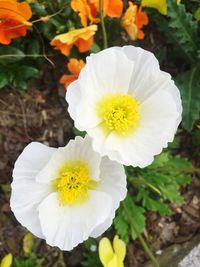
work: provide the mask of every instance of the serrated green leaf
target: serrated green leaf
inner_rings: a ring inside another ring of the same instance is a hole
[[[186,12],[185,6],[186,5],[182,4],[177,5],[177,1],[175,0],[170,0],[166,3],[168,3],[168,16],[170,19],[168,25],[173,31],[172,30],[172,35],[173,35],[176,41],[190,60],[191,62],[195,62],[195,57],[198,46],[197,31],[197,22],[193,20],[193,15],[188,12]]]
[[[176,82],[177,80],[177,86],[179,87],[182,98],[183,108],[183,115],[182,124],[184,128],[188,131],[191,131],[195,122],[199,119],[200,107],[200,74],[199,76],[200,71],[200,67],[196,65],[196,67],[177,77]]]

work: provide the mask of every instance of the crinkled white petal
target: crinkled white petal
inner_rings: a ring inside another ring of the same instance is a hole
[[[126,177],[124,169],[124,167],[120,164],[116,162],[112,161],[109,160],[108,157],[104,157],[102,160],[100,168],[101,170],[101,179],[100,183],[96,189],[96,190],[108,193],[112,198],[112,210],[108,219],[99,226],[94,229],[90,236],[95,238],[104,233],[106,229],[110,227],[115,216],[115,212],[116,210],[119,206],[121,201],[125,198],[127,193],[126,184]]]
[[[167,144],[173,140],[175,132],[177,128],[177,120],[179,117],[179,113],[177,109],[176,102],[173,101],[172,95],[167,92],[161,90],[156,93],[149,98],[142,104],[141,111],[141,120],[139,128],[128,137],[124,138],[120,137],[115,134],[110,134],[106,142],[107,153],[112,160],[121,161],[126,165],[130,165],[134,166],[145,167],[152,163],[154,155],[160,154],[163,148],[167,147]],[[120,154],[114,151],[120,152]]]
[[[16,161],[15,166],[13,172],[13,181],[11,185],[12,190],[10,202],[11,208],[19,222],[23,225],[30,231],[34,234],[39,237],[43,237],[41,230],[38,214],[37,208],[40,203],[50,192],[49,187],[44,187],[40,184],[36,182],[35,177],[42,167],[45,166],[48,161],[52,156],[57,149],[51,148],[36,142],[32,142],[26,147]]]
[[[48,244],[54,246],[56,246],[63,250],[71,250],[80,243],[89,238],[90,235],[94,228],[98,228],[98,225],[101,225],[109,216],[111,211],[112,205],[112,198],[107,194],[102,192],[94,191],[90,191],[88,200],[79,205],[73,205],[63,206],[59,205],[58,197],[58,193],[53,193],[46,198],[39,206],[39,216],[43,233]]]
[[[90,176],[94,180],[99,180],[99,176],[100,172],[99,167],[101,162],[101,158],[100,154],[96,153],[92,148],[91,142],[92,142],[91,138],[88,136],[84,137],[84,142],[82,137],[78,136],[74,140],[70,140],[67,146],[59,148],[57,150],[54,154],[50,160],[42,170],[38,174],[36,177],[36,180],[42,183],[48,183],[52,180],[56,179],[58,177],[59,173],[60,166],[65,163],[72,161],[79,161],[81,160],[85,162],[88,166],[90,172]]]

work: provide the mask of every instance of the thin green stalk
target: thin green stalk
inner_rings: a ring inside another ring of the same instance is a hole
[[[133,229],[137,235],[140,242],[145,252],[150,259],[154,267],[160,267],[159,263],[158,262],[151,251],[146,242],[140,233],[134,220],[129,211],[124,202],[122,204],[129,221],[130,224]]]
[[[104,19],[103,9],[102,0],[99,0],[99,11],[101,24],[103,37],[104,43],[104,48],[105,50],[108,46],[107,39],[107,35],[105,26]]]

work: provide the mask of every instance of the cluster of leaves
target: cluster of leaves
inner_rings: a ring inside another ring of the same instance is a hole
[[[127,175],[129,192],[127,197],[117,212],[117,215],[114,221],[114,226],[119,235],[124,241],[128,242],[129,238],[136,239],[138,234],[130,227],[128,215],[124,207],[125,205],[128,210],[138,228],[138,232],[143,233],[145,226],[145,211],[151,211],[156,212],[163,216],[172,214],[168,203],[183,203],[184,200],[180,193],[180,187],[189,184],[191,180],[191,173],[193,170],[192,164],[186,159],[179,156],[173,156],[168,152],[164,152],[158,156],[157,156],[152,165],[143,169],[130,167],[126,167],[126,171]]]
[[[176,57],[178,61],[184,62],[181,68],[183,69],[181,73],[176,77],[176,83],[180,90],[183,102],[183,118],[182,125],[187,131],[191,131],[195,122],[199,119],[200,107],[199,103],[200,101],[200,75],[199,77],[200,69],[200,49],[199,45],[200,41],[200,34],[199,36],[200,29],[198,21],[198,13],[199,15],[198,1],[190,6],[190,5],[181,4],[177,5],[176,0],[168,0],[168,16],[166,17],[155,14],[154,20],[157,25],[158,29],[165,35],[165,39],[167,43],[172,44],[169,48],[167,52],[168,59],[173,61]]]
[[[17,267],[41,267],[41,265],[37,263],[37,259],[35,255],[33,254],[31,255],[27,258],[21,259],[15,259],[14,266]]]
[[[22,51],[16,48],[9,46],[1,46],[0,49],[0,89],[6,86],[17,88],[22,91],[26,89],[27,85],[27,81],[29,81],[34,78],[37,78],[39,73],[38,69],[29,65],[28,66],[26,61],[24,61],[25,55]]]

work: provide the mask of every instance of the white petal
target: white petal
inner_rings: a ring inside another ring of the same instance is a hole
[[[150,98],[149,98],[142,104],[141,119],[141,125],[131,136],[122,138],[117,136],[111,133],[106,142],[107,152],[110,159],[122,162],[126,165],[130,165],[135,166],[144,167],[152,163],[153,157],[161,152],[163,148],[167,147],[168,142],[172,142],[175,132],[177,128],[177,119],[179,116],[177,109],[176,102],[173,101],[173,97],[166,91],[159,91]]]
[[[119,207],[120,201],[122,201],[125,197],[127,193],[126,184],[126,176],[125,171],[123,165],[120,164],[114,161],[110,161],[108,157],[104,157],[101,162],[100,169],[100,176],[101,178],[100,183],[96,189],[96,190],[104,192],[108,194],[112,197],[113,209],[115,210]]]
[[[58,202],[58,197],[57,193],[53,193],[44,200],[39,207],[39,215],[42,231],[48,244],[53,246],[57,246],[63,250],[70,250],[88,238],[95,227],[102,224],[109,216],[111,209],[112,201],[110,196],[102,192],[90,191],[89,199],[83,203],[79,205],[60,206]]]
[[[109,49],[101,52],[97,54],[93,54],[87,58],[87,64],[81,72],[79,78],[79,86],[72,84],[72,86],[68,88],[66,95],[66,99],[69,105],[69,109],[70,116],[75,120],[75,125],[78,129],[83,130],[93,128],[99,124],[101,120],[97,115],[96,109],[97,103],[103,96],[109,93],[125,93],[129,90],[129,85],[134,63],[127,58],[126,55],[119,50],[115,49]],[[74,88],[80,92],[73,95],[75,96],[71,96],[74,91]]]
[[[100,191],[105,192],[111,196],[112,198],[112,211],[109,218],[103,223],[99,226],[93,230],[91,236],[95,238],[104,233],[106,229],[110,227],[115,216],[115,212],[118,207],[119,207],[120,201],[121,201],[125,198],[127,193],[126,184],[126,175],[123,166],[117,162],[111,161],[106,157],[105,156],[102,160],[100,168],[101,170],[101,181],[96,190]]]
[[[39,237],[43,237],[40,226],[38,215],[37,208],[40,202],[48,195],[49,191],[49,187],[45,186],[45,187],[41,184],[35,182],[35,177],[40,170],[47,162],[52,156],[56,149],[48,147],[37,142],[33,142],[26,147],[16,161],[15,166],[13,172],[13,181],[11,185],[12,189],[10,203],[12,210],[19,222],[23,225],[34,234]]]
[[[81,89],[83,94],[85,93],[97,91],[101,95],[109,93],[125,93],[128,91],[130,80],[132,73],[134,65],[133,61],[130,60],[120,49],[111,48],[102,51],[96,54],[91,54],[91,56],[87,57],[87,61],[86,65],[84,69],[84,73],[81,74],[81,82],[83,82],[86,76],[91,77],[85,80],[89,84],[81,84]]]
[[[41,201],[50,193],[50,189],[48,186],[41,184],[35,182],[34,179],[30,179],[30,177],[28,178],[21,179],[15,180],[13,181],[11,186],[12,190],[10,202],[11,209],[19,222],[35,235],[41,238],[43,238],[43,236],[39,220],[39,216],[37,208]]]
[[[37,142],[33,142],[28,145],[25,148],[17,160],[14,167],[13,174],[14,179],[23,179],[21,178],[31,179],[44,167],[51,157],[56,150],[55,148],[52,148]]]
[[[138,101],[142,101],[147,98],[150,94],[156,90],[160,89],[159,88],[156,84],[158,83],[158,78],[160,74],[160,70],[159,63],[154,54],[138,47],[130,46],[125,46],[121,49],[126,55],[128,58],[134,62],[134,66],[132,74],[131,81],[129,87],[129,94],[133,96]]]
[[[58,148],[51,159],[50,160],[37,176],[36,180],[44,183],[48,183],[52,180],[57,178],[59,174],[59,170],[61,165],[67,162],[74,161],[79,161],[81,160],[85,162],[88,166],[90,172],[90,176],[91,176],[93,180],[99,180],[99,175],[100,171],[99,168],[101,160],[101,156],[92,149],[91,140],[92,142],[91,137],[87,136],[83,139],[82,137],[77,137],[73,140],[70,140],[68,144],[64,147]]]

